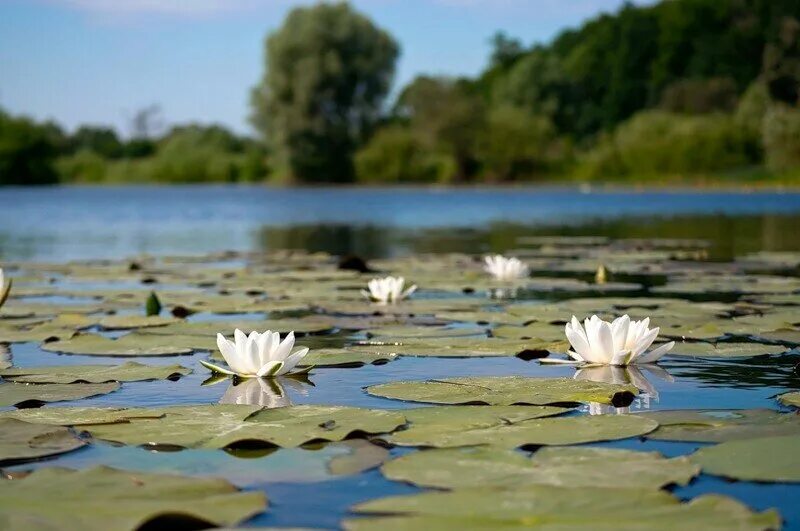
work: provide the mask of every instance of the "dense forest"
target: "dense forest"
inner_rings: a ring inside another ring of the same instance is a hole
[[[641,183],[720,182],[743,183],[771,182],[800,183],[800,0],[666,0],[646,8],[629,5],[561,33],[550,43],[529,46],[500,32],[492,38],[488,66],[477,78],[418,77],[400,90],[395,102],[387,101],[400,48],[391,35],[345,3],[322,3],[292,10],[281,28],[265,39],[265,76],[251,92],[253,125],[259,136],[245,139],[219,126],[182,125],[156,136],[148,125],[154,118],[153,108],[138,113],[131,138],[121,139],[113,129],[86,125],[69,134],[53,123],[40,123],[0,111],[0,184],[37,184],[63,182],[241,182],[475,183],[583,181],[624,181]]]

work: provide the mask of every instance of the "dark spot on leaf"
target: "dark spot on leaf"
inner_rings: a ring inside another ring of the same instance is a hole
[[[549,356],[549,351],[545,349],[525,349],[517,354],[516,357],[526,361],[537,359],[545,358]]]

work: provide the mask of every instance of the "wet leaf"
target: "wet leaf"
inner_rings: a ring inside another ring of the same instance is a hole
[[[85,365],[45,366],[21,368],[16,368],[0,370],[0,377],[6,380],[22,383],[99,383],[116,381],[125,382],[166,379],[175,379],[191,373],[191,369],[186,368],[179,365],[163,366],[150,366],[132,362],[128,362],[121,365]]]
[[[596,489],[591,487],[571,488],[532,485],[512,490],[478,489],[462,489],[451,492],[435,492],[385,498],[357,505],[353,510],[360,513],[375,513],[392,516],[345,519],[344,528],[350,531],[374,529],[389,530],[443,530],[456,529],[481,530],[490,529],[517,530],[536,528],[545,530],[586,529],[614,530],[625,529],[641,529],[670,531],[677,528],[713,530],[741,529],[754,530],[774,529],[780,526],[780,517],[775,510],[756,513],[734,499],[715,495],[702,496],[685,503],[665,492],[625,488]]]
[[[514,488],[535,484],[570,487],[592,487],[600,489],[612,489],[621,486],[646,489],[657,489],[670,484],[686,485],[699,472],[699,468],[685,457],[668,459],[655,452],[640,452],[620,449],[596,448],[547,447],[539,449],[531,457],[514,450],[505,450],[494,447],[475,447],[420,451],[402,456],[383,465],[382,472],[389,479],[408,482],[425,487],[456,489],[481,486]]]
[[[344,348],[340,349],[313,349],[309,353],[298,365],[298,367],[306,367],[310,366],[319,367],[338,367],[342,368],[353,367],[360,367],[368,364],[379,365],[387,363],[396,359],[397,355],[388,353],[372,352],[367,348],[361,348],[355,349]]]
[[[133,413],[128,422],[90,426],[80,417],[70,419],[80,424],[96,438],[131,445],[159,445],[193,448],[223,448],[245,443],[257,443],[262,446],[292,447],[316,441],[337,441],[351,437],[390,432],[406,422],[404,416],[398,412],[338,406],[293,406],[262,410],[257,406],[235,405],[207,405],[203,406],[178,406],[156,409],[151,416],[141,416],[149,411],[145,408],[133,408],[126,410]]]
[[[800,392],[789,392],[791,393],[786,393],[779,396],[778,397],[779,402],[786,406],[791,406],[800,407]]]
[[[185,346],[174,338],[157,335],[131,334],[125,335],[117,339],[113,339],[98,335],[89,333],[76,335],[71,339],[46,343],[41,348],[48,351],[66,354],[125,357],[136,356],[164,356],[192,354],[192,349]]]
[[[467,377],[420,381],[399,381],[367,387],[368,394],[392,399],[443,404],[530,405],[544,405],[587,402],[593,402],[623,406],[629,404],[638,391],[633,385],[613,384],[563,378],[535,378],[515,376],[505,377]]]
[[[670,352],[670,355],[722,358],[753,357],[752,356],[781,354],[789,349],[781,346],[767,345],[756,343],[718,343],[715,345],[708,343],[698,342],[690,343],[678,342]]]
[[[702,448],[690,456],[692,460],[701,466],[704,473],[748,481],[771,482],[800,482],[800,454],[797,450],[800,446],[800,435],[790,435],[786,436],[757,438],[725,442],[717,445]]]
[[[69,429],[59,426],[52,426],[33,424],[10,418],[0,418],[0,464],[48,457],[72,451],[85,445],[84,441],[80,439]]]
[[[76,400],[109,393],[118,389],[121,385],[116,382],[92,384],[29,384],[8,382],[0,384],[0,407],[7,406],[28,407],[32,406],[36,407],[49,402],[67,401]]]
[[[100,327],[106,330],[123,330],[164,326],[182,321],[180,319],[169,317],[162,317],[155,314],[146,316],[134,315],[118,315],[103,317],[99,322]]]
[[[765,409],[753,409],[749,410],[667,410],[637,414],[653,420],[659,424],[659,428],[646,436],[651,439],[677,441],[717,442],[783,435],[800,435],[800,416]]]
[[[166,515],[188,521],[201,522],[211,527],[236,524],[264,510],[267,502],[264,493],[259,491],[241,492],[225,480],[123,471],[104,467],[96,467],[77,471],[58,468],[45,468],[33,471],[29,476],[16,480],[0,481],[0,527],[10,529],[76,529],[104,531],[111,529],[136,529],[148,523],[156,527],[155,520]]]

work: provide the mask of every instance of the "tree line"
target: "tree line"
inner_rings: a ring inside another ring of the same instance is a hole
[[[400,48],[392,36],[346,3],[323,3],[291,10],[281,27],[265,39],[265,75],[251,92],[251,120],[258,138],[240,137],[219,126],[184,125],[157,137],[143,133],[122,141],[112,129],[85,126],[68,135],[53,123],[39,123],[0,112],[0,183],[99,182],[173,182],[400,183],[544,182],[565,180],[682,181],[715,180],[800,182],[800,3],[796,0],[669,0],[649,6],[624,5],[617,13],[601,15],[558,35],[552,42],[530,46],[499,32],[492,39],[488,67],[475,78],[420,76],[408,83],[390,105],[387,101]]]

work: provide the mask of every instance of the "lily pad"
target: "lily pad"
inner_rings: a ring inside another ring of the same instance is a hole
[[[244,443],[258,443],[263,446],[293,447],[316,441],[338,441],[346,438],[390,432],[405,423],[405,417],[398,412],[337,406],[293,406],[262,410],[257,406],[235,405],[207,405],[203,406],[175,406],[157,410],[163,416],[153,417],[130,417],[126,423],[107,424],[84,427],[96,438],[124,444],[195,448],[219,448],[232,447]],[[145,408],[130,408],[133,413],[148,412]]]
[[[410,430],[412,434],[397,433],[397,439],[392,440],[404,445],[446,447],[482,445],[492,445],[512,448],[531,445],[564,445],[623,439],[643,435],[656,429],[658,425],[654,421],[637,416],[627,415],[594,415],[592,416],[574,416],[555,418],[536,418],[497,425],[471,427],[467,425],[458,430],[445,423],[441,428],[431,427],[427,430]]]
[[[500,357],[520,356],[545,357],[551,352],[565,351],[569,343],[565,341],[548,341],[535,338],[527,340],[511,340],[487,338],[441,338],[435,339],[401,340],[391,345],[373,345],[381,351],[416,357]]]
[[[598,489],[591,487],[571,488],[532,485],[512,490],[500,490],[484,488],[462,489],[451,492],[435,492],[385,498],[356,505],[353,510],[359,513],[390,515],[344,520],[343,527],[349,531],[377,529],[392,531],[399,530],[484,530],[489,529],[520,530],[534,528],[548,530],[583,529],[617,530],[622,529],[639,529],[671,531],[677,528],[713,530],[741,529],[754,530],[774,529],[780,527],[781,519],[775,510],[756,513],[734,499],[716,495],[705,495],[685,503],[665,492],[625,488]]]
[[[603,383],[567,378],[536,378],[516,376],[502,377],[466,377],[419,381],[399,381],[367,387],[367,392],[375,396],[408,401],[444,404],[527,405],[548,405],[592,402],[624,406],[628,405],[638,393],[637,387],[631,385]]]
[[[116,381],[125,382],[167,379],[176,379],[193,372],[189,369],[178,365],[166,366],[150,366],[132,362],[128,362],[122,365],[85,365],[45,366],[24,368],[0,369],[0,377],[6,380],[21,383],[99,383]]]
[[[123,330],[164,326],[181,321],[179,319],[154,315],[143,316],[139,315],[114,315],[102,318],[98,323],[102,328],[108,330]]]
[[[620,449],[596,448],[546,447],[529,456],[517,451],[500,449],[495,447],[475,447],[420,451],[402,456],[383,465],[382,472],[389,479],[408,482],[425,487],[456,489],[481,486],[514,488],[535,484],[572,487],[615,488],[621,485],[632,488],[655,489],[672,484],[685,485],[699,473],[699,467],[684,457],[668,459],[655,452],[640,452]]]
[[[383,438],[395,445],[426,446],[438,446],[434,441],[466,431],[477,429],[488,429],[517,423],[532,419],[558,415],[571,411],[572,409],[552,406],[434,406],[402,410],[410,425],[405,429]]]
[[[757,438],[725,442],[717,445],[702,448],[690,456],[692,460],[700,465],[704,473],[747,481],[772,482],[800,482],[800,454],[797,450],[800,446],[800,435],[790,435],[786,436]]]
[[[653,420],[659,424],[659,429],[647,435],[648,438],[660,440],[701,442],[721,442],[734,440],[758,438],[767,436],[800,435],[800,417],[767,409],[753,409],[749,410],[668,410],[637,414]]]
[[[0,527],[7,529],[75,529],[104,531],[110,529],[137,529],[147,524],[156,529],[159,518],[167,518],[162,524],[168,526],[176,519],[203,523],[211,527],[237,524],[264,510],[267,503],[264,493],[259,491],[241,492],[225,480],[123,471],[105,467],[95,467],[77,471],[59,468],[45,468],[33,471],[30,475],[18,480],[0,481]]]
[[[43,350],[65,354],[124,357],[139,356],[166,356],[191,354],[193,350],[179,344],[175,344],[170,337],[163,337],[159,335],[129,334],[116,339],[112,339],[94,334],[78,334],[71,339],[46,343],[41,346]]]
[[[442,338],[459,337],[475,335],[486,335],[486,328],[476,326],[472,327],[464,326],[455,328],[438,326],[424,326],[396,325],[367,330],[363,333],[369,338],[386,339],[430,338]]]
[[[164,417],[165,413],[161,410],[155,409],[120,408],[106,407],[64,406],[66,407],[49,408],[24,409],[0,412],[0,418],[11,418],[33,423],[67,426],[76,426],[110,424],[126,422],[136,418],[147,418],[154,419]]]
[[[268,330],[275,332],[286,333],[293,331],[297,334],[311,334],[327,332],[332,329],[330,321],[317,317],[312,318],[288,319],[227,321],[212,321],[180,322],[161,327],[142,329],[141,334],[188,336],[202,336],[214,338],[218,332],[231,337],[235,329],[240,329],[246,332],[255,331],[262,332]]]
[[[800,392],[789,392],[791,393],[786,393],[779,396],[778,397],[779,402],[786,406],[791,406],[800,407]]]
[[[109,393],[118,389],[121,385],[116,382],[92,384],[33,384],[13,383],[12,382],[0,384],[0,406],[37,407],[49,402],[67,401],[76,400]]]
[[[376,365],[381,365],[387,363],[396,359],[398,355],[389,353],[373,352],[368,349],[353,349],[344,348],[340,349],[315,349],[310,351],[308,355],[301,360],[297,367],[306,367],[310,366],[319,367],[336,367],[340,368],[359,367],[369,364]]]
[[[59,426],[49,426],[29,423],[10,418],[0,418],[0,464],[48,457],[72,451],[88,444],[79,438],[69,429]]]
[[[720,343],[714,344],[699,342],[692,343],[677,343],[675,347],[670,351],[670,355],[722,358],[733,358],[780,354],[789,350],[785,347],[772,345],[767,345],[756,343]]]

